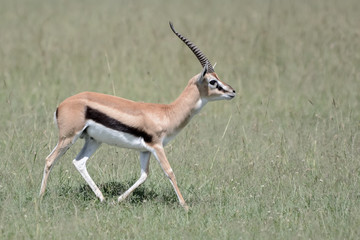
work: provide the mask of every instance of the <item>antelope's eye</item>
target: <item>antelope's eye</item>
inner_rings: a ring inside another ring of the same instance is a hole
[[[211,80],[209,83],[210,85],[215,86],[217,85],[217,81],[215,80]]]

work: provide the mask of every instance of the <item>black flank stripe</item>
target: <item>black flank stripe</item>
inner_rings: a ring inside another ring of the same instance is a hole
[[[141,137],[145,140],[144,141],[148,143],[152,141],[152,136],[140,129],[126,125],[117,120],[112,118],[101,112],[88,106],[86,108],[86,116],[85,114],[86,119],[92,120],[96,122],[114,130],[124,132],[132,135],[137,137]]]

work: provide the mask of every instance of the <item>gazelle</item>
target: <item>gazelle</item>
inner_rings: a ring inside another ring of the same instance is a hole
[[[164,146],[181,131],[198,112],[210,101],[221,100],[225,99],[229,100],[235,97],[235,89],[220,80],[206,56],[191,42],[180,34],[176,32],[171,22],[169,22],[171,29],[192,51],[200,62],[203,68],[201,72],[190,79],[187,86],[178,98],[170,104],[158,104],[137,102],[113,96],[91,92],[83,92],[65,99],[58,107],[54,115],[59,131],[59,138],[56,146],[46,159],[40,191],[40,197],[44,194],[50,172],[56,161],[80,138],[85,138],[85,143],[81,151],[73,161],[74,165],[99,199],[103,202],[104,196],[90,176],[86,168],[86,162],[92,156],[102,143],[113,145],[120,147],[134,149],[140,152],[140,163],[141,171],[140,178],[126,191],[119,197],[118,202],[123,200],[147,179],[149,171],[149,162],[151,154],[155,156],[166,175],[169,179],[176,193],[181,206],[188,208],[179,189],[172,169],[165,155]]]

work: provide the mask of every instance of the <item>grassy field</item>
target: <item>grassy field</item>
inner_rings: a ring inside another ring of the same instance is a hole
[[[20,1],[0,0],[0,239],[358,239],[360,235],[360,100],[360,2],[355,0],[286,1],[282,0],[174,1]],[[71,162],[82,146],[82,140],[78,141],[57,164],[51,173],[45,197],[40,202],[38,195],[45,158],[56,144],[57,130],[53,123],[53,112],[62,100],[81,91],[97,91],[144,102],[169,103],[178,96],[191,77],[202,70],[194,56],[169,29],[168,20],[173,21],[175,28],[196,43],[215,65],[219,77],[236,89],[238,94],[233,101],[210,103],[165,150],[176,175],[179,186],[191,210],[187,213],[179,206],[171,185],[154,159],[150,160],[150,178],[124,204],[111,204],[139,175],[138,153],[103,145],[88,163],[88,170],[107,197],[107,203],[99,203]]]

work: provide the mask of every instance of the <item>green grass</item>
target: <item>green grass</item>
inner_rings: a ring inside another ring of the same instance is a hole
[[[0,239],[358,239],[360,235],[360,92],[360,4],[357,0],[273,1],[115,1],[2,1],[0,6]],[[238,96],[231,101],[210,103],[165,150],[177,177],[178,185],[191,209],[188,214],[180,207],[170,184],[155,160],[151,159],[149,180],[123,203],[113,205],[119,194],[137,179],[140,169],[136,152],[103,145],[88,163],[88,170],[107,197],[107,203],[100,203],[70,162],[82,147],[82,140],[77,142],[56,165],[51,173],[45,197],[40,201],[38,195],[45,158],[56,144],[57,132],[52,119],[57,105],[66,98],[81,91],[95,91],[112,94],[139,101],[169,103],[177,97],[190,78],[201,71],[201,67],[190,51],[173,34],[167,24],[172,20],[176,29],[195,42],[216,66],[218,76],[237,90]]]

